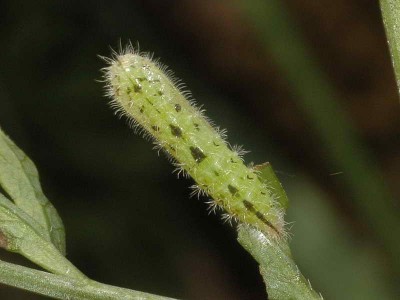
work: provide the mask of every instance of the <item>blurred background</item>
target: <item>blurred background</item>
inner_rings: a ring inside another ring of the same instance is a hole
[[[220,216],[208,215],[205,199],[189,199],[191,180],[177,179],[165,157],[151,150],[152,145],[133,133],[124,122],[115,117],[104,94],[100,70],[105,64],[96,55],[110,55],[109,46],[117,48],[120,41],[139,42],[141,50],[153,52],[188,84],[199,104],[204,104],[209,117],[228,131],[229,143],[243,145],[251,152],[245,156],[247,163],[271,162],[288,193],[290,206],[287,217],[293,234],[291,245],[294,257],[303,273],[326,299],[399,299],[400,249],[399,235],[400,155],[400,105],[377,1],[353,0],[273,0],[213,1],[209,0],[29,1],[0,1],[0,125],[38,166],[44,191],[59,211],[66,226],[68,258],[89,277],[105,283],[182,299],[266,299],[265,289],[256,264],[237,242],[234,228],[221,222]],[[38,296],[0,285],[0,299],[45,299]],[[17,256],[0,250],[0,259],[32,266]]]

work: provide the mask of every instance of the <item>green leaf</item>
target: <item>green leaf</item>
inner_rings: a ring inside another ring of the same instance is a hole
[[[240,225],[238,228],[238,241],[254,258],[260,264],[260,270],[267,288],[268,295],[270,300],[284,300],[288,299],[299,300],[322,299],[322,297],[312,290],[310,283],[304,277],[300,272],[297,266],[292,259],[288,245],[285,240],[281,240],[271,239],[256,229],[247,225]]]
[[[57,249],[54,245],[45,238],[42,227],[30,216],[7,199],[4,195],[0,194],[0,245],[7,250],[21,254],[36,264],[53,273],[81,279],[86,279],[86,277],[69,262]]]
[[[259,177],[260,177],[267,183],[268,187],[273,193],[273,194],[278,202],[282,207],[285,211],[288,208],[289,202],[287,195],[273,169],[271,164],[268,162],[262,164],[254,166],[254,169],[259,171],[260,172]]]
[[[10,197],[16,205],[34,219],[41,226],[45,229],[45,238],[50,239],[59,250],[59,251],[65,255],[65,233],[63,224],[56,210],[46,197],[41,188],[38,172],[33,162],[6,136],[4,132],[0,129],[0,184],[4,190]]]

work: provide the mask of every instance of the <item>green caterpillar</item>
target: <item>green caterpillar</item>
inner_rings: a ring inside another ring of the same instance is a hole
[[[200,194],[206,194],[212,196],[211,209],[221,208],[225,211],[224,218],[229,220],[234,219],[252,225],[271,236],[279,238],[285,237],[283,214],[283,210],[266,185],[259,177],[256,170],[245,166],[241,157],[241,150],[230,146],[225,140],[224,131],[212,126],[208,120],[203,115],[203,110],[195,106],[192,100],[188,101],[190,93],[182,90],[182,84],[172,78],[171,72],[165,72],[166,68],[152,60],[151,56],[135,51],[132,46],[129,46],[119,54],[114,52],[111,58],[104,58],[109,65],[104,69],[104,75],[107,91],[107,95],[111,97],[111,106],[116,109],[116,113],[127,117],[134,128],[153,138],[158,148],[164,150],[173,158],[178,169],[178,175],[182,172],[190,175],[196,182],[195,190]]]

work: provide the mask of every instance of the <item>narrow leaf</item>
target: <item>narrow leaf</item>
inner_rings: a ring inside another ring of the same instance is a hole
[[[0,245],[7,250],[18,253],[24,256],[28,259],[47,270],[53,273],[81,279],[86,279],[86,277],[69,262],[57,249],[53,244],[45,239],[42,227],[36,221],[6,198],[4,195],[0,194]]]
[[[10,197],[16,205],[38,222],[46,231],[45,235],[47,235],[58,249],[65,255],[65,233],[62,221],[53,205],[49,201],[44,194],[41,188],[38,172],[33,162],[6,136],[4,132],[0,128],[0,184],[4,190]]]

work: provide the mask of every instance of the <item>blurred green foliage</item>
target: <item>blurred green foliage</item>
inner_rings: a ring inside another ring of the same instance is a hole
[[[392,196],[387,189],[368,150],[364,147],[355,133],[348,115],[336,100],[339,96],[335,93],[334,89],[320,69],[303,39],[281,2],[277,0],[262,1],[254,0],[250,2],[244,1],[242,6],[248,13],[266,48],[273,56],[287,79],[297,102],[308,119],[322,148],[326,149],[326,158],[331,165],[346,171],[343,174],[344,179],[354,195],[354,204],[361,213],[366,216],[377,236],[381,238],[392,255],[396,268],[400,269],[400,264],[395,260],[400,252],[400,243],[397,237],[392,234],[389,228],[400,228],[400,221],[399,214],[394,210]],[[278,33],[276,26],[280,29]]]

